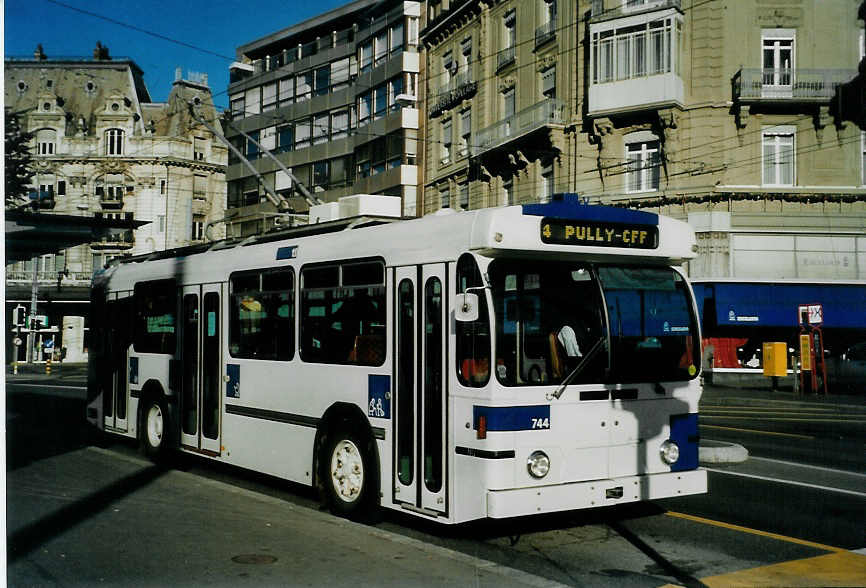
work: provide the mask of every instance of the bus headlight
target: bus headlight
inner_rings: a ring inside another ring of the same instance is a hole
[[[677,444],[670,440],[665,440],[660,447],[660,454],[663,461],[670,466],[676,463],[679,458],[680,450]]]
[[[545,477],[548,473],[550,469],[550,458],[542,451],[534,451],[529,457],[527,461],[527,468],[530,475],[535,478],[539,479]]]

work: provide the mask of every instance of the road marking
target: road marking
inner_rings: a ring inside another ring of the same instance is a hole
[[[811,484],[790,480],[774,478],[725,470],[721,470],[712,468],[704,468],[711,472],[760,480],[780,483],[827,491],[846,494],[866,498],[866,493],[859,492],[831,487]]]
[[[762,461],[781,464],[795,467],[806,468],[829,472],[866,478],[866,474],[824,467],[798,463],[788,461],[749,456],[751,460]]]
[[[866,423],[866,419],[860,419],[838,418],[782,418],[760,417],[736,416],[706,415],[714,419],[718,419],[753,420],[765,422],[769,421],[774,422],[796,422],[819,423],[855,423],[859,424]]]
[[[703,578],[701,582],[710,587],[751,586],[862,586],[866,573],[866,557],[852,552],[841,552],[796,560]]]
[[[801,539],[742,526],[723,522],[692,515],[671,511],[664,513],[672,517],[688,520],[699,523],[755,535],[797,544],[837,553],[847,553],[849,550]]]
[[[754,433],[767,435],[789,437],[803,439],[814,440],[815,436],[766,431],[721,426],[713,425],[700,424],[699,427],[724,430],[738,432]]]
[[[77,390],[87,390],[86,386],[55,385],[37,384],[28,384],[11,382],[7,382],[7,385],[12,385],[18,387],[25,387],[48,388],[70,389]]]

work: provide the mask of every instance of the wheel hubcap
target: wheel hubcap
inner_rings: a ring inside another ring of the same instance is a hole
[[[158,447],[160,446],[163,434],[163,428],[164,424],[161,409],[158,405],[152,405],[148,413],[147,420],[147,434],[151,447]]]
[[[364,477],[363,461],[358,447],[351,440],[342,440],[336,446],[333,452],[331,462],[331,478],[333,487],[337,496],[345,502],[353,502],[359,498],[363,485]]]

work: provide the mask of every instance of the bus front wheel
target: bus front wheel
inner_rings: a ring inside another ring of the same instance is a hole
[[[377,469],[373,460],[372,442],[365,440],[364,436],[355,431],[331,431],[326,438],[320,464],[321,470],[320,474],[325,496],[325,500],[332,513],[355,520],[372,521],[375,516],[377,492]]]

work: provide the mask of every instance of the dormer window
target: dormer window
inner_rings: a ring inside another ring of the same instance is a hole
[[[50,102],[44,102],[43,105],[43,111],[48,112],[49,112],[52,110],[52,106]]]
[[[110,107],[113,112],[118,112],[120,108],[120,106],[117,102],[113,102]]]
[[[16,85],[18,93],[22,94],[27,91],[28,87],[28,84],[22,80],[20,80]]]
[[[84,86],[84,89],[87,94],[91,95],[95,92],[97,88],[96,84],[92,81],[87,81]]]
[[[36,132],[36,137],[37,155],[51,155],[55,154],[56,148],[56,131],[53,129],[41,129]]]
[[[124,151],[124,131],[121,129],[108,129],[105,133],[105,154],[110,156],[123,155]]]

